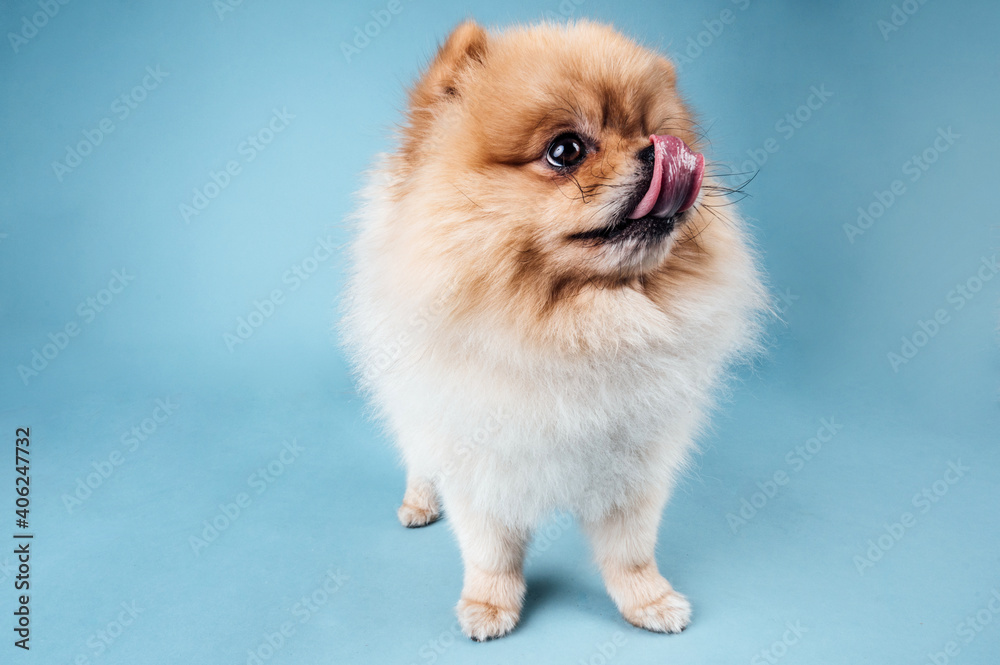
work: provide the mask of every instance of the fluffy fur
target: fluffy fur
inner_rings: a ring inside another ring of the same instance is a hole
[[[691,607],[658,572],[654,556],[657,527],[675,477],[683,467],[727,366],[753,347],[766,298],[744,227],[718,183],[708,174],[695,206],[675,219],[671,232],[653,239],[634,231],[612,241],[579,235],[619,225],[650,177],[637,156],[655,134],[673,134],[696,150],[700,142],[690,113],[675,89],[675,70],[668,60],[602,25],[582,21],[568,25],[545,24],[490,34],[471,22],[457,27],[411,91],[397,151],[381,158],[362,194],[343,332],[359,381],[403,454],[408,484],[398,518],[406,527],[422,526],[436,520],[443,505],[462,551],[466,579],[457,611],[463,631],[477,641],[504,635],[516,625],[525,591],[521,562],[533,528],[557,509],[573,511],[590,538],[609,593],[629,622],[653,631],[678,632],[688,624]],[[586,138],[591,152],[573,172],[554,170],[544,156],[554,137],[569,130]]]

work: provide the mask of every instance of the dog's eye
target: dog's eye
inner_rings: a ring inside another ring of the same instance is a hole
[[[557,168],[569,168],[578,165],[585,158],[587,153],[582,139],[575,134],[567,133],[556,137],[549,146],[546,153],[546,157],[549,164]]]

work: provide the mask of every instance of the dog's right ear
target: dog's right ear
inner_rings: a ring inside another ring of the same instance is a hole
[[[460,75],[469,68],[481,64],[486,53],[488,38],[486,31],[473,21],[467,20],[454,29],[410,94],[411,106],[415,108],[427,108],[443,100],[461,95],[460,84]]]

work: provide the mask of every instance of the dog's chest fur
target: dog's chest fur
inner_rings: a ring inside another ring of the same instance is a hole
[[[382,366],[363,380],[387,420],[410,468],[436,479],[442,494],[454,494],[513,523],[536,523],[554,509],[567,509],[582,515],[598,515],[650,484],[666,484],[684,463],[727,354],[743,345],[745,312],[729,303],[745,300],[755,282],[730,279],[702,286],[689,303],[676,300],[669,313],[637,291],[598,291],[578,322],[577,338],[594,345],[591,351],[562,352],[530,345],[513,329],[485,313],[481,319],[464,317],[460,324],[449,319],[449,300],[417,302],[398,296],[384,280],[392,267],[386,257],[373,254],[363,261],[365,275],[355,281],[354,320],[364,368]]]

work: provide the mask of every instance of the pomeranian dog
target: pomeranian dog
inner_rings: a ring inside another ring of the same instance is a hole
[[[522,564],[533,528],[557,510],[571,511],[590,540],[608,592],[627,622],[652,631],[677,633],[689,624],[691,605],[659,572],[654,552],[661,512],[730,364],[754,348],[768,303],[747,233],[725,189],[705,167],[695,123],[675,87],[675,69],[667,59],[599,23],[544,24],[491,33],[468,21],[454,30],[410,92],[396,152],[381,157],[362,194],[342,331],[360,383],[402,454],[408,475],[398,518],[407,527],[425,526],[445,512],[461,548],[465,581],[456,612],[464,634],[477,641],[503,636],[517,625],[526,589]]]

